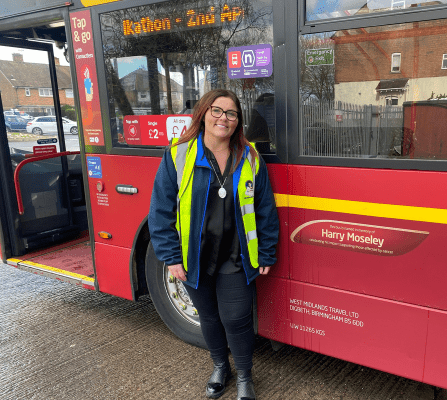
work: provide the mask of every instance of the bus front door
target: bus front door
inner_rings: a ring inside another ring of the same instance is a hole
[[[48,249],[63,242],[82,239],[88,243],[88,229],[78,132],[74,108],[73,90],[69,66],[64,66],[55,61],[52,44],[32,42],[24,40],[2,38],[0,42],[3,54],[11,53],[11,60],[0,60],[0,72],[10,85],[1,88],[0,121],[0,134],[1,194],[0,217],[3,261],[19,260],[37,250]],[[63,117],[60,102],[61,97],[64,101]]]

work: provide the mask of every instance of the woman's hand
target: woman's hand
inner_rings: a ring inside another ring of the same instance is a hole
[[[269,273],[270,269],[270,267],[266,266],[264,267],[259,267],[259,270],[260,274],[265,275],[267,275]]]
[[[182,264],[175,264],[177,265],[168,266],[168,268],[171,274],[176,278],[182,281],[186,281],[186,273],[184,269]]]

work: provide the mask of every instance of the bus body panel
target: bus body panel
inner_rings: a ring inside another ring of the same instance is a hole
[[[447,365],[447,347],[446,343],[447,331],[447,314],[445,311],[435,310],[430,310],[429,314],[428,329],[426,344],[426,358],[423,382],[441,387],[446,387]]]
[[[284,303],[284,301],[288,302],[290,290],[290,280],[278,278],[269,272],[269,276],[260,276],[256,279],[257,301],[258,334],[273,340],[291,345],[292,343],[291,333],[288,308]]]
[[[441,185],[447,178],[444,174],[437,171],[399,170],[364,168],[333,167],[306,165],[290,165],[289,169],[291,194],[336,199],[385,204],[389,204],[446,209],[447,185]]]
[[[270,275],[288,279],[290,274],[289,267],[289,251],[288,246],[281,245],[281,243],[287,243],[289,234],[288,229],[288,224],[289,212],[288,208],[282,207],[277,207],[277,210],[280,223],[279,242],[276,249],[276,253],[277,261],[270,271]],[[277,164],[268,164],[267,167],[272,188],[274,193],[286,193],[288,189],[288,170],[287,165]]]
[[[130,279],[130,269],[129,265],[130,259],[131,249],[100,243],[95,243],[95,253],[96,277],[100,291],[106,293],[130,300],[133,300],[133,294]]]
[[[423,376],[425,348],[429,311],[424,308],[320,286],[297,282],[288,282],[272,277],[263,279],[258,285],[258,333],[265,337],[306,349],[409,378],[421,381]],[[288,331],[284,328],[285,320],[289,322]]]
[[[291,183],[290,210],[290,219],[288,243],[291,263],[291,280],[326,286],[403,302],[447,310],[444,281],[447,277],[445,266],[447,255],[445,240],[447,229],[445,218],[446,210],[441,208],[444,197],[435,191],[445,192],[444,175],[439,173],[415,171],[400,171],[294,166],[290,166]],[[427,187],[425,194],[421,187]]]
[[[94,154],[86,156],[87,164],[91,170],[96,170],[93,175],[89,174],[89,186],[91,197],[91,203],[95,245],[95,255],[96,275],[100,291],[132,300],[134,296],[131,284],[130,272],[131,252],[135,237],[142,222],[148,215],[153,183],[161,158]],[[131,194],[116,191],[124,188],[132,188],[137,189],[137,193]],[[109,234],[110,238],[99,237],[100,233]]]
[[[141,223],[148,215],[153,183],[161,158],[110,155],[91,155],[101,160],[102,178],[89,178],[89,186],[90,190],[95,242],[131,248],[136,234]],[[117,186],[124,187],[131,187],[137,189],[138,193],[134,194],[118,193]],[[107,232],[111,234],[110,240],[99,237],[99,232]],[[102,191],[98,191],[98,184],[102,186]],[[91,156],[87,156],[87,163]]]

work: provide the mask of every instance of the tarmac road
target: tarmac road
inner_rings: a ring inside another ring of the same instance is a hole
[[[186,400],[205,399],[204,390],[212,365],[206,351],[186,344],[176,338],[162,322],[148,296],[135,303],[21,271],[6,265],[0,264],[0,376],[0,400],[107,400],[111,399]],[[286,400],[290,399],[341,400],[432,400],[434,387],[286,345],[274,353],[268,340],[258,337],[254,360],[254,379],[259,400]],[[221,399],[236,399],[235,379],[233,378]]]

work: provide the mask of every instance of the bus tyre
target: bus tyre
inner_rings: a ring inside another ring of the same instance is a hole
[[[201,331],[198,313],[193,304],[187,292],[183,283],[172,276],[164,263],[159,261],[156,257],[150,242],[146,254],[146,278],[151,298],[156,309],[163,321],[176,336],[188,343],[203,348],[207,348]]]

